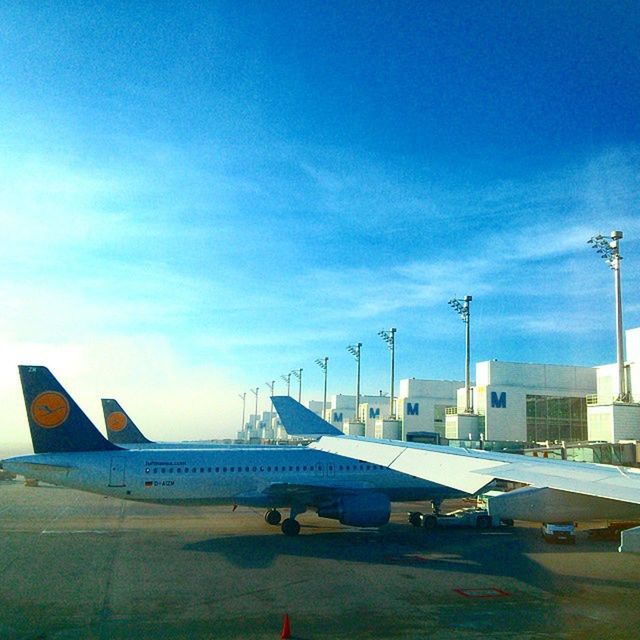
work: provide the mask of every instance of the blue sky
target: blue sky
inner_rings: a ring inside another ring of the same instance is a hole
[[[585,242],[591,235],[622,229],[624,326],[639,326],[640,200],[640,13],[636,2],[307,2],[172,2],[9,2],[0,4],[0,281],[3,290],[0,318],[0,399],[5,407],[0,444],[29,440],[16,367],[20,363],[48,364],[93,419],[100,420],[99,396],[116,396],[151,437],[174,439],[232,435],[241,422],[241,392],[273,380],[282,393],[281,374],[303,367],[303,398],[321,398],[322,373],[313,360],[329,355],[329,393],[354,391],[355,365],[345,346],[363,342],[363,391],[375,393],[388,387],[388,351],[376,332],[397,326],[397,377],[463,378],[464,327],[446,300],[472,294],[472,361],[495,359],[593,366],[615,360],[612,274]]]

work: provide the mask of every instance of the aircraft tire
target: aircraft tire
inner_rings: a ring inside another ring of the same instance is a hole
[[[274,526],[280,524],[282,518],[281,514],[277,509],[271,509],[266,512],[264,517],[267,524]]]
[[[437,518],[433,515],[425,515],[423,518],[423,526],[425,529],[432,530],[438,527]]]
[[[287,518],[282,521],[281,528],[283,534],[287,536],[297,536],[300,531],[300,524],[293,518]]]
[[[422,524],[422,513],[418,512],[410,512],[408,516],[408,520],[411,525],[415,527],[420,527]]]

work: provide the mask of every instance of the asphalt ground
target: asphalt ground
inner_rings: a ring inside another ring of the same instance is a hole
[[[637,638],[640,632],[640,556],[617,553],[617,542],[592,540],[579,530],[577,546],[548,545],[541,539],[538,527],[517,522],[514,528],[489,531],[461,530],[424,531],[406,524],[406,511],[417,505],[397,505],[390,524],[378,530],[345,527],[311,513],[300,516],[301,536],[289,539],[263,521],[263,512],[245,508],[168,507],[132,503],[51,486],[25,487],[21,481],[0,481],[0,638],[13,640],[130,639],[275,639],[280,638],[284,614],[289,614],[292,636],[298,640],[380,638],[470,639],[489,638]]]

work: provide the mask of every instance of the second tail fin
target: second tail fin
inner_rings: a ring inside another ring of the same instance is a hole
[[[107,434],[109,441],[119,445],[136,444],[150,444],[153,442],[146,438],[117,401],[114,399],[102,399],[102,404]]]
[[[274,406],[278,413],[283,426],[289,435],[312,437],[317,437],[323,435],[334,435],[332,436],[344,435],[341,431],[301,404],[289,396],[272,396]]]

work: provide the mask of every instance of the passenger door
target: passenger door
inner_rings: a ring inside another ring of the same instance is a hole
[[[114,487],[121,487],[125,486],[125,462],[123,459],[114,457],[111,460],[109,482],[109,486]]]

